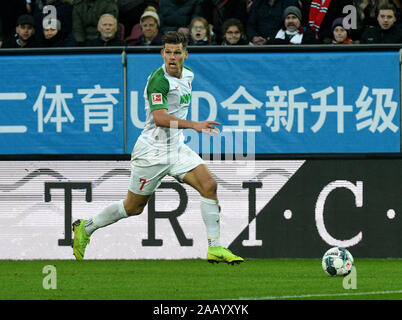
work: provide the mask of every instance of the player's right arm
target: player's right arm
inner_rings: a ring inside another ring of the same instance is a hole
[[[192,129],[198,132],[205,133],[212,135],[215,133],[219,132],[215,125],[220,125],[220,123],[215,121],[197,121],[183,120],[176,117],[168,113],[166,109],[159,109],[152,111],[152,112],[156,126],[175,128],[182,129]]]

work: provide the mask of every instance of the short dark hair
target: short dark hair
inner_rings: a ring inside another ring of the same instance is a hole
[[[164,48],[165,46],[165,44],[182,44],[184,50],[186,50],[187,49],[188,41],[187,37],[182,33],[175,31],[168,31],[163,35],[162,40],[162,44]]]
[[[395,17],[397,16],[397,12],[396,9],[393,4],[386,2],[378,6],[377,11],[377,17],[379,14],[381,9],[382,10],[389,10],[393,11]]]

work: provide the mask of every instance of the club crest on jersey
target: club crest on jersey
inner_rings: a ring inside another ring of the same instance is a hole
[[[151,94],[152,100],[152,104],[154,105],[163,104],[162,98],[162,94],[160,93],[153,93]]]

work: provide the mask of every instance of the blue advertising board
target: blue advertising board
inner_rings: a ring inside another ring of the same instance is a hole
[[[120,54],[113,54],[88,55],[81,54],[75,55],[11,56],[0,56],[0,146],[1,154],[119,154],[124,153],[123,108],[123,72]]]
[[[187,130],[188,144],[199,153],[254,153],[258,154],[303,153],[367,153],[400,152],[400,89],[399,60],[397,52],[341,52],[309,53],[191,53],[185,64],[194,71],[193,96],[188,118],[194,120],[215,120],[221,123],[219,137],[213,139],[202,137]],[[143,92],[147,77],[151,71],[163,64],[160,55],[147,54],[143,55],[133,54],[128,56],[128,88],[132,99],[130,107],[131,124],[128,128],[128,146],[132,146],[139,133],[136,129],[141,129],[141,121],[145,120],[143,97]]]
[[[400,69],[398,52],[325,52],[239,53],[194,53],[190,51],[189,59],[184,63],[194,71],[193,92],[188,120],[214,120],[220,122],[220,134],[212,138],[186,129],[187,144],[198,153],[234,154],[397,153],[401,151],[400,128]],[[164,63],[159,53],[129,53],[127,57],[127,105],[124,105],[124,74],[120,54],[84,54],[33,56],[0,56],[0,154],[129,154],[144,125],[145,117],[143,93],[149,74]],[[124,133],[124,111],[127,107],[127,127]]]

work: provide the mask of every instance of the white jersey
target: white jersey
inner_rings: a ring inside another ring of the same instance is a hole
[[[183,66],[182,76],[180,79],[169,75],[166,71],[165,65],[162,65],[161,67],[152,72],[148,79],[144,92],[146,119],[144,128],[139,138],[142,141],[155,147],[161,146],[166,148],[184,142],[183,129],[162,127],[156,125],[151,111],[159,109],[167,109],[168,113],[180,119],[184,120],[187,118],[188,110],[191,100],[191,83],[194,77],[192,70]]]

